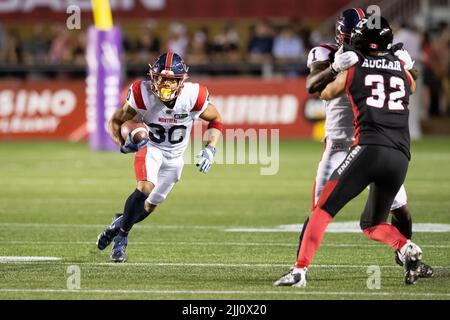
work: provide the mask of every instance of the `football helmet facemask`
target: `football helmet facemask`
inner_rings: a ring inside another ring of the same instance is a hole
[[[183,86],[184,82],[188,77],[188,68],[181,57],[177,54],[172,52],[166,52],[157,58],[153,65],[149,65],[150,69],[148,74],[151,80],[151,90],[156,96],[164,102],[169,102],[177,98]]]

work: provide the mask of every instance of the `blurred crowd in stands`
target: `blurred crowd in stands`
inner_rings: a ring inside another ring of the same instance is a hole
[[[221,23],[219,28],[215,23],[188,25],[180,23],[172,23],[164,26],[164,33],[156,21],[142,23],[138,26],[129,27],[123,26],[123,35],[124,59],[128,65],[142,65],[146,67],[163,51],[169,50],[179,53],[190,66],[245,65],[285,65],[280,74],[287,76],[297,76],[306,74],[306,59],[308,51],[314,46],[320,43],[334,41],[332,32],[327,36],[315,33],[312,27],[307,26],[300,21],[287,21],[275,23],[271,21]],[[86,30],[70,31],[63,25],[33,24],[26,37],[20,28],[0,24],[0,71],[2,66],[71,65],[82,67],[86,64],[85,53],[87,42]],[[423,84],[423,100],[429,116],[450,115],[450,26],[443,22],[424,31],[405,24],[394,26],[395,42],[402,42],[420,68]],[[221,74],[221,71],[210,74]]]
[[[164,38],[159,35],[155,27],[150,24],[141,26],[138,31],[128,33],[124,29],[124,38],[125,60],[130,63],[148,63],[165,50],[169,50],[179,53],[190,64],[206,64],[216,61],[226,63],[243,62],[259,63],[275,61],[286,62],[298,62],[305,59],[305,50],[309,45],[309,32],[292,23],[279,26],[274,26],[265,22],[261,22],[249,27],[246,33],[236,28],[236,24],[232,23],[224,25],[223,29],[213,34],[207,24],[194,30],[189,30],[186,25],[179,23],[170,24]],[[64,25],[45,26],[41,24],[33,25],[31,34],[23,39],[16,30],[0,25],[0,64],[41,64],[66,63],[85,64],[84,53],[86,46],[86,33],[67,30]]]

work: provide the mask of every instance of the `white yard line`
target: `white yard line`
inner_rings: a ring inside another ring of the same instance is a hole
[[[291,247],[297,247],[296,243],[259,242],[230,242],[222,241],[218,242],[208,241],[166,241],[133,241],[132,245],[175,245],[216,246],[214,245],[223,246],[268,246]],[[95,241],[44,241],[22,240],[0,240],[0,244],[22,244],[27,245],[31,244],[38,245],[95,245]],[[371,247],[382,247],[382,244],[341,244],[342,243],[334,244],[325,244],[320,245],[326,247],[360,248]],[[430,244],[421,244],[420,247],[425,248],[450,248],[450,245]]]
[[[26,293],[95,293],[102,293],[113,294],[118,293],[141,294],[183,294],[206,295],[265,295],[312,295],[343,296],[397,296],[420,297],[450,297],[450,293],[446,292],[442,293],[416,292],[379,292],[375,291],[369,292],[358,292],[338,291],[334,292],[324,291],[291,290],[281,291],[229,291],[199,290],[117,290],[95,289],[82,289],[78,290],[58,289],[0,289],[0,293],[11,293],[15,292]]]
[[[87,228],[104,229],[108,224],[64,224],[36,223],[0,223],[0,227],[15,228],[46,228],[44,227],[53,228],[72,228],[76,229],[81,228]],[[137,225],[133,228],[144,229],[194,229],[217,230],[224,230],[230,226],[218,226],[196,225],[175,225],[147,224],[145,225]]]
[[[219,267],[242,268],[260,268],[283,267],[289,267],[292,265],[286,264],[263,264],[241,263],[196,263],[160,262],[128,262],[124,263],[104,262],[62,262],[31,261],[29,262],[20,261],[14,262],[2,262],[0,259],[0,264],[25,264],[30,265],[35,264],[39,264],[66,265],[107,266],[114,267],[149,267],[153,266],[166,267]],[[320,264],[316,265],[312,264],[310,268],[340,268],[344,269],[349,268],[366,268],[370,265],[351,265],[329,264]],[[379,265],[380,268],[390,268],[401,269],[401,267],[396,265]],[[432,266],[436,269],[450,269],[450,266]]]
[[[136,228],[151,229],[187,229],[212,230],[228,232],[251,233],[263,233],[267,232],[272,233],[298,233],[302,228],[302,224],[296,224],[280,225],[272,227],[252,227],[230,226],[218,226],[196,225],[169,225],[147,224],[143,224],[141,225],[137,225]],[[106,225],[92,224],[56,224],[34,223],[0,223],[0,227],[15,228],[43,228],[47,227],[52,228],[105,228]],[[328,227],[326,233],[361,233],[358,221],[346,221],[344,222],[332,222]],[[414,223],[413,228],[413,232],[450,233],[450,224],[434,223]]]
[[[54,261],[58,261],[63,259],[56,257],[35,256],[0,256],[0,263],[15,263],[26,262],[24,263],[31,262]]]
[[[260,227],[232,227],[225,230],[227,232],[240,232],[244,233],[247,232],[252,233],[267,232],[271,233],[284,232],[292,232],[297,233],[301,230],[303,225],[299,224],[289,224],[287,225],[281,225],[267,228],[267,227],[262,228]],[[333,222],[329,224],[326,230],[327,233],[362,233],[359,225],[359,221],[346,221],[344,222]],[[434,233],[443,232],[450,232],[450,224],[436,223],[413,223],[413,232],[430,232]]]

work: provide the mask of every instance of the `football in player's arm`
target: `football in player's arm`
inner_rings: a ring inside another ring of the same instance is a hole
[[[208,138],[205,149],[198,155],[200,159],[197,164],[201,172],[207,173],[212,164],[212,159],[215,154],[215,149],[221,135],[223,128],[221,116],[215,106],[209,101],[208,105],[204,111],[200,114],[199,118],[208,122],[208,133],[207,131]],[[123,146],[126,142],[121,135],[121,126],[123,123],[136,117],[137,113],[126,101],[123,106],[114,112],[108,124],[109,132],[112,138],[119,146]]]

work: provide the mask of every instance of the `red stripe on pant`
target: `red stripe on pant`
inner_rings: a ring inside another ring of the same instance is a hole
[[[145,147],[136,152],[135,155],[134,166],[136,181],[147,181],[147,174],[146,161],[147,147]]]
[[[364,229],[363,232],[369,239],[381,242],[383,242],[392,247],[398,251],[406,244],[407,238],[402,235],[397,228],[387,223],[383,223],[378,225]]]

